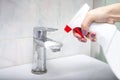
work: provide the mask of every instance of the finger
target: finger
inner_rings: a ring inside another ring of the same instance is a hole
[[[74,32],[73,34],[79,41],[83,42],[87,42],[87,39],[85,38],[81,38],[83,37],[78,34],[79,33]]]
[[[88,34],[86,36],[87,38],[94,42],[96,41],[96,33],[92,32],[88,32]]]
[[[82,38],[81,41],[82,42],[87,42],[87,39],[86,38]]]
[[[95,42],[96,42],[96,39],[93,39],[90,41]]]
[[[82,38],[78,33],[73,33],[74,36],[79,39],[83,39]]]

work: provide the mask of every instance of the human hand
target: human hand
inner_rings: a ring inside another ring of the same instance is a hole
[[[90,25],[94,22],[99,23],[108,23],[112,24],[116,22],[114,20],[111,16],[110,18],[111,13],[110,15],[111,10],[111,6],[107,6],[103,7],[100,7],[92,10],[88,12],[81,25],[81,29],[83,36],[86,36],[84,38],[82,37],[77,33],[73,30],[73,35],[77,38],[78,38],[79,41],[83,42],[87,42],[87,39],[86,38],[90,39],[92,41],[96,41],[96,36],[95,32],[90,32],[89,29]]]
[[[83,35],[78,33],[76,30],[76,28],[79,29],[79,30],[82,34],[81,29],[80,27],[77,27],[73,29],[73,34],[79,41],[83,42],[87,42],[87,38],[86,40],[85,36],[89,39],[94,42],[96,41],[96,34],[92,32],[93,33],[89,32],[88,33],[88,34],[84,36]]]

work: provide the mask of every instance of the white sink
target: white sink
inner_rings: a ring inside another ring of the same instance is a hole
[[[77,79],[82,80],[118,80],[111,70],[108,65],[102,62],[88,56],[82,55],[77,55],[73,56],[61,58],[49,60],[47,60],[47,73],[45,74],[40,75],[36,75],[31,73],[31,69],[32,65],[31,64],[27,64],[19,66],[12,67],[8,68],[0,69],[0,80],[8,80],[6,79],[11,80],[39,80],[37,79],[42,80],[40,79],[44,80],[49,79],[54,80],[52,79],[57,80],[68,80],[66,79],[75,80]]]

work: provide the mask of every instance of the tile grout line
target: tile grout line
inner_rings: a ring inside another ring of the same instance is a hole
[[[0,39],[0,41],[9,40],[13,40],[24,39],[32,39],[34,37],[17,37],[15,38],[6,38]]]

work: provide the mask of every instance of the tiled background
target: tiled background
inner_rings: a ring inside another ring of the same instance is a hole
[[[33,45],[33,38],[32,40],[33,34],[33,28],[37,26],[46,27],[58,28],[59,30],[55,32],[51,33],[48,33],[48,37],[49,37],[55,40],[59,41],[63,43],[63,46],[61,52],[53,53],[52,52],[48,50],[47,53],[47,59],[51,59],[56,58],[68,56],[79,54],[83,54],[90,55],[90,46],[91,46],[89,41],[85,44],[80,42],[75,38],[73,37],[72,33],[70,33],[68,34],[63,31],[63,29],[66,23],[70,21],[70,20],[79,9],[84,3],[88,3],[91,7],[92,9],[93,1],[94,0],[0,0],[0,68],[6,67],[23,64],[28,63],[32,61],[32,57],[33,51],[32,53]]]

